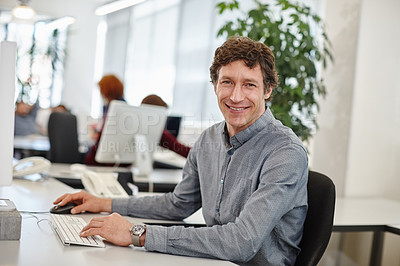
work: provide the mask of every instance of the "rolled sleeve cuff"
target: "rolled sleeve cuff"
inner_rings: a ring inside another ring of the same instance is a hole
[[[167,227],[155,226],[147,226],[146,232],[145,245],[145,249],[149,251],[157,251],[159,252],[166,253],[167,249]]]

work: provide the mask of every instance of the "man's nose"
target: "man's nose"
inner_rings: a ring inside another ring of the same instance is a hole
[[[231,101],[236,102],[241,102],[239,101],[243,100],[244,96],[241,85],[239,84],[235,84],[235,86],[232,91],[230,98]]]

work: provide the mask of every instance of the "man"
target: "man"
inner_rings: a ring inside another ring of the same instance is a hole
[[[24,102],[18,102],[16,105],[15,113],[14,134],[16,136],[24,136],[38,134],[40,133],[39,130],[36,120],[38,108],[38,104],[36,103],[32,105],[28,104]]]
[[[297,256],[307,209],[307,195],[306,188],[308,173],[306,152],[300,141],[291,130],[285,127],[275,119],[270,111],[265,105],[278,81],[274,65],[274,57],[270,49],[263,44],[244,37],[235,37],[228,40],[216,50],[213,64],[210,69],[211,78],[220,109],[226,121],[217,124],[204,131],[190,152],[183,170],[183,178],[172,193],[153,197],[122,199],[100,199],[83,192],[62,196],[53,203],[63,205],[70,201],[81,204],[73,209],[73,214],[85,211],[98,212],[103,211],[120,213],[101,218],[94,218],[82,231],[82,236],[99,235],[118,245],[129,245],[133,243],[142,246],[147,250],[181,255],[216,258],[232,261],[244,265],[293,265]],[[143,228],[134,226],[118,214],[140,217],[166,219],[183,219],[195,212],[201,207],[207,227],[197,228],[150,226]]]

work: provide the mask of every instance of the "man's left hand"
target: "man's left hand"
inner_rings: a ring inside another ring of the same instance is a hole
[[[98,235],[104,238],[108,241],[114,244],[121,246],[127,246],[132,244],[132,240],[130,232],[130,229],[133,225],[121,216],[120,214],[114,213],[110,215],[105,217],[97,217],[92,219],[82,230],[80,236],[82,237],[86,237],[94,235]]]

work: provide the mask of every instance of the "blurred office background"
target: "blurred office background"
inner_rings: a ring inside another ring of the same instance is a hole
[[[97,84],[103,74],[114,73],[124,81],[127,103],[138,105],[142,98],[151,93],[159,94],[169,104],[171,113],[184,116],[182,138],[192,141],[201,130],[222,119],[209,78],[209,69],[215,48],[225,40],[215,37],[225,18],[216,13],[217,0],[148,0],[135,6],[102,16],[96,16],[94,10],[109,1],[103,0],[32,0],[29,4],[36,12],[36,16],[44,21],[72,17],[73,21],[60,26],[57,38],[58,47],[65,47],[65,63],[48,79],[42,78],[42,90],[40,102],[45,108],[63,103],[79,116],[82,125],[101,116],[101,100]],[[381,197],[400,200],[400,54],[398,50],[400,46],[399,16],[400,0],[303,0],[325,20],[328,35],[332,42],[335,61],[322,73],[327,89],[327,97],[320,100],[319,126],[312,139],[307,145],[310,152],[310,167],[331,177],[335,183],[339,197]],[[368,265],[372,233],[334,233],[329,248],[320,265]],[[0,40],[18,38],[23,41],[22,32],[30,32],[23,43],[29,49],[33,30],[37,31],[40,40],[41,24],[34,28],[21,22],[18,29],[10,20],[10,10],[18,4],[16,0],[0,0]],[[400,265],[400,256],[398,249],[400,238],[386,233],[382,265]],[[249,8],[249,1],[241,1],[243,8]],[[81,134],[85,134],[85,127],[81,125]]]

